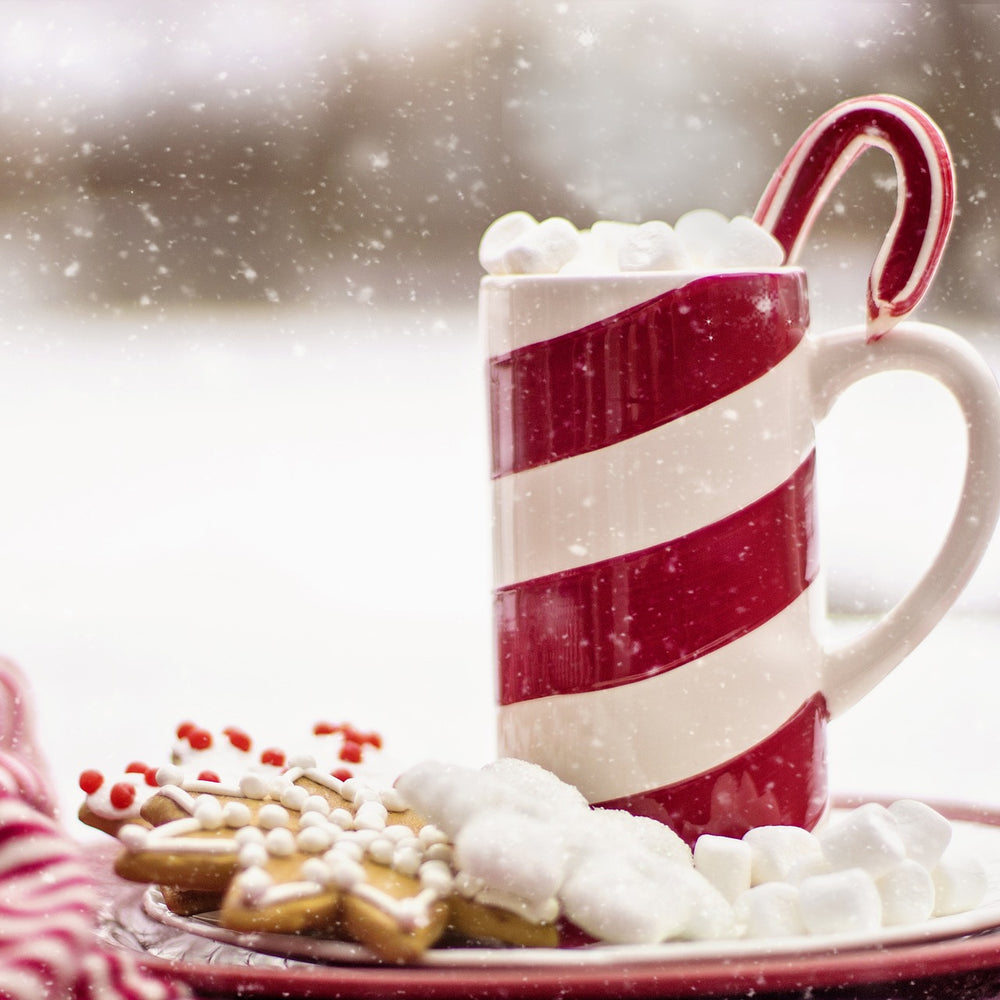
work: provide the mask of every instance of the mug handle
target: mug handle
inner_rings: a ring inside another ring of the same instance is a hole
[[[976,569],[990,541],[1000,513],[1000,392],[990,367],[961,336],[942,327],[926,323],[902,322],[878,340],[869,340],[865,326],[851,327],[809,338],[813,352],[810,367],[815,421],[825,418],[836,399],[850,385],[870,375],[891,370],[908,370],[927,374],[946,387],[956,399],[966,421],[968,450],[962,493],[947,536],[929,568],[914,587],[879,622],[852,641],[825,653],[821,686],[831,717],[837,716],[861,699],[922,641],[951,606]]]

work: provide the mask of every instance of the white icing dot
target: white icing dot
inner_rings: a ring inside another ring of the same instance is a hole
[[[313,825],[304,827],[299,831],[296,842],[301,851],[311,854],[319,854],[329,849],[333,842],[333,835],[328,828]]]
[[[239,849],[238,854],[238,861],[241,867],[247,868],[255,866],[261,866],[265,864],[268,857],[268,853],[263,843],[259,842],[253,842],[242,845]]]
[[[273,883],[271,877],[262,869],[257,866],[240,873],[236,880],[237,890],[245,901],[252,902],[260,900]]]
[[[427,918],[426,902],[418,897],[398,899],[395,906],[395,917],[401,927],[408,929],[413,929],[424,923]]]
[[[391,812],[402,812],[407,810],[409,806],[404,796],[395,788],[392,788],[381,791],[380,798],[384,806]]]
[[[347,810],[343,808],[337,808],[332,811],[329,818],[333,822],[344,830],[352,829],[354,819],[353,815]]]
[[[342,890],[349,890],[365,882],[365,871],[360,863],[346,857],[336,857],[330,865],[330,876],[332,883]]]
[[[446,843],[429,845],[424,851],[425,858],[429,860],[438,860],[451,864],[454,852],[452,846]]]
[[[323,816],[328,816],[331,811],[331,807],[328,801],[320,795],[309,795],[301,806],[301,810],[304,816],[311,813],[314,814],[318,813]]]
[[[298,754],[290,758],[288,762],[289,766],[293,768],[300,769],[304,771],[316,768],[317,764],[317,760],[314,756],[307,754]]]
[[[288,857],[295,853],[296,845],[296,839],[290,830],[284,827],[279,827],[270,830],[266,836],[265,841],[268,852],[274,857]]]
[[[300,827],[303,828],[313,826],[318,826],[326,828],[331,826],[328,817],[317,811],[305,811],[300,818]]]
[[[440,861],[426,861],[419,867],[419,879],[422,887],[431,890],[441,897],[448,894],[454,889],[454,878],[448,865]]]
[[[333,848],[324,855],[325,860],[332,864],[336,863],[337,859],[343,858],[360,862],[364,855],[364,847],[356,842],[345,838],[336,842]]]
[[[380,837],[380,831],[369,829],[349,831],[346,836],[355,843],[360,846],[362,850],[367,850],[376,839]]]
[[[368,847],[368,853],[372,859],[377,863],[388,866],[392,863],[394,854],[394,844],[390,839],[383,836],[378,836]]]
[[[389,838],[398,844],[412,840],[417,842],[417,838],[410,828],[402,824],[393,824],[385,827],[383,835]]]
[[[301,873],[304,879],[315,883],[321,886],[325,886],[330,882],[331,876],[330,868],[321,858],[315,857],[311,857],[305,860],[301,868]]]
[[[183,771],[178,767],[171,764],[166,764],[157,769],[156,774],[156,778],[157,784],[161,787],[168,785],[174,785],[179,786],[183,780]]]
[[[342,782],[340,794],[349,801],[353,802],[356,795],[362,786],[362,782],[357,777],[350,777]]]
[[[386,827],[387,811],[381,802],[369,800],[362,803],[355,814],[354,819],[355,829],[362,830],[368,829],[381,831]]]
[[[280,798],[282,805],[290,809],[297,811],[301,811],[302,807],[309,797],[309,793],[305,789],[293,784],[283,789]]]
[[[423,861],[423,854],[418,847],[402,845],[395,850],[392,860],[392,867],[403,875],[414,875],[418,872]]]
[[[209,830],[219,829],[223,822],[223,814],[222,807],[218,800],[208,795],[202,795],[195,800],[194,811],[194,817],[198,822],[202,829]]]
[[[262,776],[255,773],[249,773],[242,776],[239,782],[239,787],[242,795],[249,798],[257,800],[263,799],[268,794],[268,784]]]
[[[258,814],[258,821],[261,827],[266,830],[287,826],[290,819],[288,812],[281,806],[274,803],[269,803],[262,806]]]
[[[129,850],[140,850],[144,848],[146,844],[148,836],[148,829],[137,824],[126,824],[119,829],[117,835],[122,844]]]
[[[241,828],[247,826],[251,821],[252,817],[250,809],[245,803],[237,801],[230,801],[225,804],[222,811],[223,815],[223,821],[226,826],[232,828]]]
[[[425,847],[437,844],[449,844],[449,837],[439,828],[432,824],[425,824],[419,831],[417,835],[420,841]]]
[[[254,826],[247,826],[236,830],[234,837],[236,843],[241,846],[247,844],[262,844],[264,840],[263,832],[258,828]]]

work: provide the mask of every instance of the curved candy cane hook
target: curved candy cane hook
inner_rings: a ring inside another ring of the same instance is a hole
[[[886,150],[894,159],[898,180],[896,214],[876,257],[869,276],[867,302],[869,339],[877,339],[910,313],[923,297],[937,268],[948,237],[954,210],[954,169],[946,140],[934,122],[916,106],[896,96],[875,95],[844,101],[817,119],[799,138],[773,176],[758,205],[753,218],[785,248],[787,264],[795,261],[813,223],[828,195],[854,160],[870,146]]]

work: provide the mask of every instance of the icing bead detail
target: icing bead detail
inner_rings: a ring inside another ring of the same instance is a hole
[[[93,770],[85,770],[80,774],[79,781],[79,786],[85,794],[91,795],[100,789],[104,782],[104,777],[99,771]]]
[[[287,826],[289,822],[290,818],[286,809],[275,803],[269,803],[262,806],[258,814],[258,821],[263,829],[268,830]]]
[[[252,821],[252,815],[250,809],[246,804],[238,801],[229,801],[223,808],[223,820],[226,826],[232,828],[240,828],[244,827]]]
[[[270,830],[265,837],[265,843],[268,853],[275,857],[290,857],[296,850],[296,838],[287,827],[279,827]]]
[[[246,797],[257,800],[263,799],[268,794],[268,787],[267,783],[260,775],[249,773],[240,778],[239,786],[241,793]]]
[[[134,802],[136,795],[136,790],[133,785],[123,782],[114,784],[110,791],[110,800],[111,804],[115,809],[122,810],[128,809]]]
[[[235,727],[228,727],[223,730],[223,734],[227,736],[231,745],[235,748],[244,752],[249,752],[252,745],[252,740],[245,732]]]

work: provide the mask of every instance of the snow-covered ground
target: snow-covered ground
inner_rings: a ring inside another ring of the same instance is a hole
[[[488,492],[484,368],[471,307],[439,312],[282,310],[130,315],[98,322],[47,312],[4,332],[0,346],[0,566],[0,650],[26,668],[37,689],[43,738],[68,812],[77,804],[76,777],[85,766],[113,771],[135,758],[160,758],[168,751],[175,725],[188,717],[208,726],[244,725],[264,740],[291,742],[317,719],[347,719],[379,729],[404,760],[427,754],[485,761],[493,751]],[[832,602],[838,612],[867,613],[903,590],[927,562],[948,517],[959,475],[960,429],[950,400],[932,383],[886,375],[855,390],[835,411],[822,433],[823,541]],[[994,544],[986,564],[943,627],[873,695],[831,728],[834,788],[993,799],[979,762],[1000,754],[1000,737],[981,695],[991,693],[1000,638],[1000,546]]]

